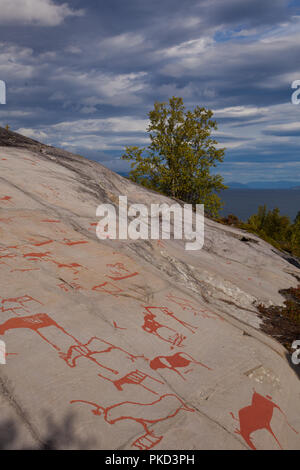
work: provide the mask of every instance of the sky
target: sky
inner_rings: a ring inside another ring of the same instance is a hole
[[[96,160],[115,171],[128,171],[128,163],[120,159],[126,145],[147,146],[147,116],[155,101],[165,102],[172,96],[181,96],[188,110],[198,106],[204,106],[214,111],[218,126],[215,136],[221,147],[226,147],[225,160],[216,168],[226,181],[248,182],[257,181],[300,181],[300,105],[291,104],[292,82],[300,79],[300,0],[68,0],[0,0],[0,80],[5,80],[7,87],[7,105],[0,105],[0,125],[10,124],[11,129],[46,143],[60,147]]]

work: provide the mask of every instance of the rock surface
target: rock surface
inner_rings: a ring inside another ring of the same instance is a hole
[[[272,247],[253,235],[205,220],[205,247],[199,251],[185,251],[183,241],[100,241],[96,236],[96,207],[102,203],[118,204],[118,195],[127,195],[129,204],[170,202],[167,198],[146,190],[113,173],[99,164],[0,129],[0,339],[6,343],[7,363],[0,366],[0,448],[62,448],[139,449],[300,449],[300,383],[287,360],[285,348],[259,330],[260,321],[256,307],[259,303],[280,305],[284,300],[278,290],[296,285],[300,270],[288,262]]]

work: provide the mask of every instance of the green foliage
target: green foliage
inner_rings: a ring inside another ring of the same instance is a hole
[[[290,252],[294,256],[300,257],[300,210],[298,213],[293,224],[289,218],[280,214],[280,210],[277,208],[268,211],[265,205],[263,206],[259,206],[257,214],[252,215],[245,224],[235,216],[231,214],[224,218],[220,219],[220,222],[240,228],[256,234],[263,239],[274,246],[278,249]]]
[[[226,188],[223,183],[223,178],[219,175],[209,173],[212,168],[216,167],[218,163],[223,161],[225,149],[216,148],[217,142],[211,136],[212,131],[218,128],[213,118],[213,112],[202,107],[197,107],[192,111],[186,111],[182,98],[172,97],[168,103],[155,103],[154,108],[149,114],[150,124],[147,130],[150,138],[150,144],[148,148],[126,147],[126,153],[121,157],[125,160],[131,161],[130,179],[149,188],[191,204],[205,204],[205,210],[208,215],[216,216],[221,207],[221,201],[217,193]]]
[[[250,217],[246,225],[247,229],[256,233],[264,239],[268,241],[271,240],[275,241],[275,245],[278,247],[285,242],[290,239],[291,233],[291,225],[290,220],[288,217],[280,215],[280,211],[277,207],[272,211],[268,211],[265,205],[258,208],[258,213]]]

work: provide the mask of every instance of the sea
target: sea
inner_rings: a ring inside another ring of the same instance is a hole
[[[257,213],[258,207],[265,204],[269,210],[271,210],[277,207],[280,209],[280,213],[289,217],[293,221],[300,210],[300,189],[227,189],[221,193],[221,198],[224,205],[223,209],[220,213],[220,215],[225,216],[232,214],[236,215],[240,220],[245,221],[253,214]]]

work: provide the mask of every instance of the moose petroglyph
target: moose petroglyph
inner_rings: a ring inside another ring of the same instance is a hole
[[[6,343],[6,364],[1,364],[12,399],[2,402],[3,416],[10,416],[18,423],[19,431],[14,447],[39,446],[44,438],[44,412],[59,419],[72,413],[77,434],[85,440],[87,434],[94,449],[181,449],[185,448],[264,449],[271,447],[300,450],[300,423],[299,380],[286,359],[286,351],[260,330],[261,320],[256,309],[257,304],[282,303],[279,289],[296,285],[299,271],[270,246],[253,235],[254,243],[244,243],[242,231],[205,219],[205,242],[201,251],[185,251],[184,240],[131,240],[97,239],[95,211],[99,204],[117,202],[119,194],[126,194],[130,203],[171,205],[171,200],[133,184],[96,163],[64,151],[49,147],[0,128],[0,340]],[[277,386],[274,390],[267,380],[259,383],[245,372],[262,366],[276,372]],[[29,419],[25,426],[12,403],[18,403]],[[28,423],[33,423],[38,435],[32,435]],[[230,413],[238,420],[236,425]]]

